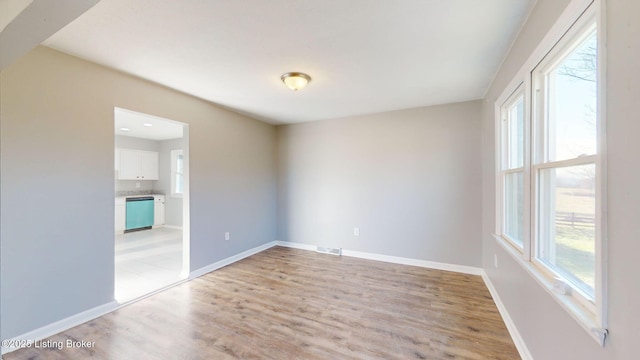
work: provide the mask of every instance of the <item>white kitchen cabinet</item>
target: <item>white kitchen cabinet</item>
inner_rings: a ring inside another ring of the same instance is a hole
[[[154,203],[155,201],[154,210],[154,227],[159,226],[163,226],[165,223],[165,196],[163,195],[154,195]]]
[[[141,157],[137,150],[119,149],[119,168],[118,179],[125,180],[134,180],[139,179],[140,175]]]
[[[141,151],[141,175],[143,179],[150,180],[159,180],[159,152],[153,152]]]
[[[126,201],[124,197],[117,197],[115,200],[115,230],[116,234],[120,234],[124,232],[126,224]]]
[[[119,155],[115,157],[119,158],[118,180],[158,180],[158,160],[159,156],[158,152],[146,151],[130,149],[119,149]]]

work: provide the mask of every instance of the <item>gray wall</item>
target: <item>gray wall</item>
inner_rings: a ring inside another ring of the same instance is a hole
[[[637,136],[640,132],[640,123],[637,118],[637,104],[640,97],[640,73],[637,68],[640,51],[640,2],[633,0],[607,0],[607,81],[608,203],[608,240],[607,271],[609,304],[608,308],[610,337],[605,347],[601,348],[574,319],[544,290],[499,246],[491,235],[495,224],[494,131],[494,102],[564,9],[568,0],[539,0],[487,94],[484,106],[483,131],[483,265],[535,359],[632,359],[638,357],[637,343],[640,338],[640,308],[637,303],[640,298],[640,282],[637,277],[640,270],[638,255],[640,251],[640,228],[637,224],[640,211],[640,169],[637,165],[637,156],[640,152]],[[493,255],[498,255],[499,267],[493,268]]]
[[[182,197],[175,197],[171,195],[171,151],[174,150],[182,149],[186,151],[187,141],[184,137],[179,139],[166,140],[160,142],[159,168],[160,178],[156,183],[156,190],[159,190],[165,193],[165,224],[171,226],[182,227],[183,223],[183,202]]]
[[[161,142],[152,140],[119,135],[115,135],[115,148],[133,149],[149,151],[160,152]],[[129,191],[152,190],[156,190],[157,184],[156,186],[157,181],[151,180],[115,180],[115,191]],[[140,188],[136,187],[136,184],[140,184]]]
[[[278,240],[345,248],[351,250],[471,266],[481,266],[480,216],[481,208],[481,156],[480,117],[482,105],[479,101],[414,109],[341,119],[278,127]],[[360,237],[353,237],[353,227],[360,227]]]
[[[1,288],[2,339],[10,338],[114,300],[114,133],[113,128],[114,106],[184,122],[190,125],[191,269],[196,269],[275,239],[276,190],[275,157],[275,127],[220,108],[212,104],[137,78],[131,77],[44,47],[39,47],[3,71],[0,81],[2,115],[0,124],[1,166],[2,181],[0,185]],[[231,231],[232,241],[224,241],[224,231]]]

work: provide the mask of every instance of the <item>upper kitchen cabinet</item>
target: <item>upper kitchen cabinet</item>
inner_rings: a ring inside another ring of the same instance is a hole
[[[158,152],[127,149],[118,149],[119,166],[118,177],[119,180],[158,180],[159,176],[158,165]]]

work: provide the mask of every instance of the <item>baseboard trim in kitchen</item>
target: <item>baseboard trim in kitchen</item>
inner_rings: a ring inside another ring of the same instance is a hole
[[[162,226],[165,228],[178,230],[182,230],[184,228],[180,226],[168,225],[167,226],[166,224]]]
[[[55,322],[18,336],[2,343],[14,345],[12,346],[2,347],[1,353],[4,354],[32,345],[34,342],[42,340],[61,332],[97,318],[118,309],[119,305],[115,300],[106,304],[98,306]],[[25,345],[23,346],[15,346],[17,345]]]

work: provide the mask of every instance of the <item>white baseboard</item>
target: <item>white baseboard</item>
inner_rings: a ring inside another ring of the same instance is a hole
[[[415,266],[462,273],[476,275],[483,275],[484,273],[483,269],[475,267],[452,264],[416,259],[392,256],[378,254],[372,253],[355,251],[342,249],[342,255],[346,256],[392,263]],[[305,250],[315,251],[318,247],[310,244],[282,241],[275,241],[276,245]]]
[[[520,355],[523,360],[534,360],[526,345],[515,324],[511,318],[505,306],[502,302],[495,288],[486,273],[483,271],[482,277],[493,299],[514,343]]]
[[[392,263],[444,270],[476,275],[481,275],[492,296],[510,334],[523,360],[529,360],[533,359],[527,347],[510,317],[496,290],[484,270],[480,268],[415,259],[383,255],[357,251],[343,250],[342,254],[346,256]],[[20,343],[20,341],[39,341],[66,330],[114,311],[131,303],[118,304],[115,300],[106,304],[98,306],[34,330],[14,338],[10,342]],[[201,268],[191,272],[186,280],[180,281],[170,287],[201,276],[277,245],[304,250],[315,251],[317,247],[309,244],[280,241],[272,241]],[[18,347],[1,347],[1,355],[18,349]]]
[[[190,280],[187,276],[184,276],[181,272],[181,279],[153,291],[140,296],[133,299],[120,302],[119,303],[117,299],[118,305],[118,309],[119,309],[132,304],[140,301],[164,291],[168,289],[179,285]]]
[[[317,247],[317,246],[309,244],[292,242],[282,241],[276,241],[276,245],[286,247],[304,250],[312,251],[316,251]]]
[[[342,256],[346,256],[379,261],[405,265],[415,266],[440,270],[476,275],[481,275],[484,271],[480,268],[454,264],[444,263],[425,260],[408,258],[384,255],[371,253],[346,250],[343,249]]]
[[[177,285],[215,270],[272,247],[276,245],[276,241],[274,241],[251,249],[191,272],[188,278],[131,301],[119,304],[116,300],[111,302],[82,312],[71,316],[18,336],[8,341],[8,343],[14,343],[18,344],[39,341],[109,313]],[[19,347],[1,347],[1,354],[8,353],[19,349]]]
[[[228,265],[260,252],[270,248],[276,245],[278,241],[273,241],[268,243],[267,243],[227,258],[193,271],[189,275],[189,280],[196,278],[213,271]]]
[[[178,230],[182,230],[183,228],[182,226],[168,225],[164,224],[166,225],[163,225],[165,228]]]
[[[102,305],[93,308],[71,316],[66,318],[44,326],[11,339],[6,343],[11,344],[33,344],[33,342],[40,341],[56,334],[97,318],[118,309],[119,305],[116,301],[112,301],[112,302]],[[19,349],[21,347],[15,346],[3,347],[0,353],[5,354]]]
[[[531,360],[533,359],[524,341],[508,313],[505,306],[501,301],[495,288],[482,268],[436,262],[424,260],[384,255],[347,250],[342,249],[342,255],[359,258],[386,262],[449,271],[475,275],[480,275],[483,279],[494,301],[514,343],[519,353],[523,360]],[[317,247],[310,244],[280,241],[275,241],[276,245],[305,250],[315,251]]]

